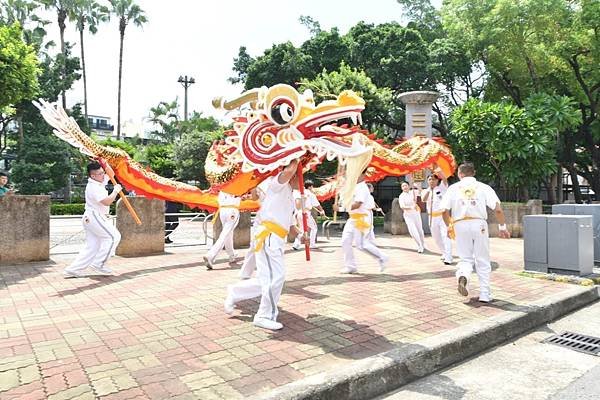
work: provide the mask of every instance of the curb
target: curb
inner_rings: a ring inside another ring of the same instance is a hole
[[[390,392],[410,382],[468,358],[581,307],[600,299],[600,291],[598,287],[575,287],[567,294],[558,294],[531,305],[510,305],[506,306],[508,312],[483,321],[460,327],[410,344],[402,345],[395,349],[345,365],[337,371],[320,373],[280,387],[268,393],[252,396],[253,400],[299,400],[370,399],[376,396]]]
[[[516,275],[524,277],[540,279],[553,281],[557,282],[574,284],[583,286],[587,286],[600,285],[600,274],[595,273],[583,277],[571,275],[566,275],[551,273],[547,273],[532,271],[521,271],[516,273]]]

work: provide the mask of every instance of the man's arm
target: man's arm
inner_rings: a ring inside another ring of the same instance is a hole
[[[287,183],[291,180],[296,173],[298,168],[298,159],[294,160],[292,160],[282,171],[278,176],[278,183],[282,184]]]
[[[115,186],[114,184],[113,190],[109,196],[102,200],[100,200],[101,205],[109,206],[114,202],[119,193],[122,189],[122,187],[120,184],[116,184]]]
[[[429,197],[430,194],[432,190],[430,189],[432,188],[426,188],[428,189],[424,189],[421,193],[422,201],[425,202],[426,202]]]
[[[351,208],[351,210],[354,210],[360,208],[363,203],[364,202],[355,201],[357,202],[352,203]]]

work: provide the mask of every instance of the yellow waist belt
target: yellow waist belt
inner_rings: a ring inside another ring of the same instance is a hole
[[[469,220],[483,220],[483,218],[482,218],[466,216],[460,219],[454,220],[451,219],[450,224],[448,227],[448,235],[451,239],[455,239],[455,236],[454,225],[458,222]]]
[[[235,205],[222,205],[224,206],[219,206],[219,208],[215,214],[212,220],[213,225],[214,224],[219,216],[220,216],[220,212],[221,208],[230,208],[239,209],[239,206]]]
[[[483,218],[475,217],[466,216],[464,217],[456,220],[452,220],[452,223],[456,223],[461,221],[472,220],[483,220]]]
[[[431,215],[429,216],[433,217],[437,217],[442,216],[444,211],[436,211],[429,214]]]
[[[366,218],[368,214],[359,213],[355,213],[353,214],[349,214],[351,219],[354,221],[355,226],[359,231],[364,233],[365,231],[369,230],[371,226],[365,219]]]
[[[278,224],[274,222],[270,221],[262,221],[259,226],[263,228],[255,237],[255,252],[259,251],[264,247],[264,243],[266,239],[269,235],[273,233],[283,239],[287,237],[288,232],[285,228]]]

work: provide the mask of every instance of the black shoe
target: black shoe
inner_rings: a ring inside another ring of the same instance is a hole
[[[450,262],[444,261],[443,263],[446,265],[452,265],[452,263]]]
[[[165,238],[164,242],[167,244],[173,243],[173,241],[169,238]]]

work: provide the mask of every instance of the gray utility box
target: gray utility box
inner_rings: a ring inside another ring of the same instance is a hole
[[[567,274],[588,275],[593,272],[593,243],[592,216],[568,215],[531,215],[524,217],[524,247],[525,269],[534,271]]]
[[[593,218],[592,225],[593,223],[593,234],[594,262],[600,265],[600,204],[558,204],[552,206],[552,214],[575,215],[591,215]]]

